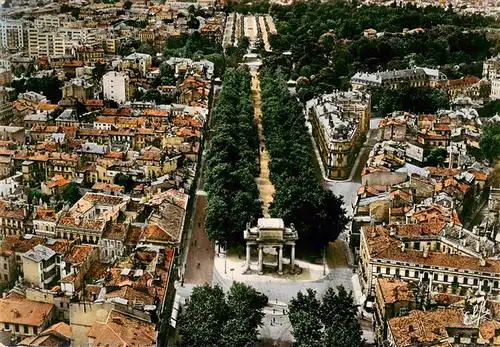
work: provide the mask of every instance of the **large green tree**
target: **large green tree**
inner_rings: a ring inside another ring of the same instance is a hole
[[[348,89],[350,76],[359,71],[374,72],[389,69],[402,69],[416,66],[437,67],[460,65],[460,71],[464,73],[480,73],[475,66],[497,49],[494,45],[495,41],[489,38],[484,27],[494,24],[493,20],[479,15],[464,15],[438,7],[417,7],[411,4],[387,6],[367,5],[359,6],[358,2],[336,1],[328,2],[311,1],[298,2],[288,6],[272,6],[271,11],[278,33],[270,36],[270,42],[274,52],[266,54],[265,65],[274,69],[280,66],[286,68],[287,78],[295,79],[300,76],[306,77],[310,83],[299,85],[298,95],[302,101],[335,89]],[[368,28],[372,28],[383,34],[377,37],[365,38],[362,32]],[[423,31],[402,34],[405,28],[413,29],[423,27]],[[290,52],[285,60],[283,56],[283,52]]]
[[[480,142],[480,147],[482,151],[484,156],[491,161],[495,161],[500,155],[500,123],[488,123],[483,128],[483,133]]]
[[[257,341],[258,329],[262,324],[262,320],[264,316],[263,310],[268,301],[266,296],[258,292],[253,288],[242,283],[234,282],[226,296],[220,286],[211,286],[207,285],[194,288],[186,310],[179,318],[179,330],[182,337],[182,346],[189,347],[250,347]]]
[[[293,346],[300,347],[321,347],[325,346],[334,347],[358,347],[363,346],[364,342],[360,325],[357,319],[357,307],[354,303],[352,292],[347,292],[343,286],[339,286],[336,291],[332,288],[328,289],[321,301],[316,297],[316,293],[313,289],[308,289],[305,294],[299,292],[296,297],[292,299],[290,306],[290,321],[292,325],[292,333],[297,342]]]
[[[257,130],[253,114],[253,108],[251,103],[250,80],[249,72],[243,68],[226,70],[223,82],[223,88],[219,95],[219,100],[211,116],[211,136],[206,163],[207,167],[205,182],[205,187],[208,197],[206,212],[206,231],[211,239],[223,244],[227,243],[231,245],[238,244],[242,239],[246,223],[254,221],[261,215],[260,202],[257,187],[253,178],[256,171],[256,160],[258,153],[258,147]]]
[[[295,97],[289,91],[282,75],[264,69],[261,73],[263,128],[265,143],[271,158],[269,165],[271,180],[275,187],[275,192],[270,209],[271,216],[281,218],[288,224],[293,223],[298,231],[301,248],[313,250],[318,250],[325,246],[329,241],[334,241],[343,230],[348,221],[342,198],[336,196],[330,191],[323,188],[318,181],[319,175],[309,134],[305,122],[302,106]]]

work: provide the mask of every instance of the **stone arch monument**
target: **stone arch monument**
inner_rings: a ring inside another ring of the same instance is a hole
[[[285,227],[284,222],[281,218],[259,218],[256,227],[250,227],[250,223],[247,224],[247,228],[244,232],[244,238],[246,241],[246,267],[245,272],[250,272],[250,257],[251,247],[258,247],[258,273],[263,275],[263,247],[274,247],[278,248],[278,274],[283,274],[283,246],[291,246],[291,251],[290,264],[292,271],[295,267],[295,241],[298,240],[298,234],[292,222],[289,228]]]

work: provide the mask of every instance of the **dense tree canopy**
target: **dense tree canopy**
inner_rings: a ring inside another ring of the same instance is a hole
[[[492,20],[478,15],[464,15],[438,7],[417,7],[413,5],[389,6],[361,5],[357,2],[338,1],[330,2],[309,1],[296,3],[289,6],[273,6],[271,12],[276,24],[277,33],[269,38],[274,51],[266,59],[264,64],[275,69],[283,65],[292,79],[301,76],[308,78],[311,82],[301,86],[299,96],[304,100],[331,90],[348,88],[350,76],[359,71],[372,71],[391,69],[400,69],[416,66],[448,66],[473,64],[484,59],[491,54],[492,44],[486,37],[486,31],[479,29],[493,24]],[[381,35],[371,38],[364,37],[363,31],[369,28],[375,29]],[[423,28],[423,31],[403,34],[405,28],[410,29]],[[290,51],[291,55],[284,58],[282,52]],[[473,71],[464,68],[468,73]]]
[[[293,298],[290,305],[290,321],[293,329],[292,333],[296,341],[294,347],[321,347],[325,346],[334,347],[358,347],[363,346],[362,330],[357,319],[357,307],[354,303],[352,292],[347,292],[343,286],[337,287],[337,292],[332,288],[328,289],[321,301],[316,297],[316,293],[313,289],[308,289],[305,294],[301,292],[298,293],[296,298]]]
[[[182,337],[182,346],[189,347],[248,347],[253,345],[257,339],[258,327],[262,325],[262,320],[264,316],[263,309],[267,304],[268,298],[254,289],[242,283],[234,282],[226,296],[220,286],[211,287],[207,285],[194,288],[189,300],[186,312],[179,317],[179,330]]]
[[[483,132],[480,142],[480,147],[482,151],[484,156],[491,161],[495,161],[500,155],[500,123],[489,123],[482,128]]]
[[[211,115],[211,139],[206,164],[205,188],[208,196],[208,201],[206,209],[206,230],[211,240],[223,243],[235,244],[242,240],[246,223],[254,221],[261,215],[261,207],[257,187],[253,178],[256,172],[256,160],[258,153],[257,129],[254,120],[251,99],[249,72],[243,68],[226,70],[218,103]]]
[[[37,77],[25,79],[18,79],[13,81],[11,85],[15,90],[15,98],[17,98],[17,94],[26,92],[27,91],[31,91],[43,94],[45,97],[53,103],[56,104],[61,100],[62,96],[61,87],[62,87],[62,83],[57,77],[53,76],[46,77]]]
[[[443,91],[439,89],[430,87],[403,87],[399,89],[387,89],[375,88],[371,90],[372,98],[372,105],[380,116],[384,116],[397,110],[407,111],[417,113],[434,113],[440,109],[445,109],[449,108],[449,102],[448,95]]]
[[[318,176],[308,131],[306,127],[301,104],[288,90],[282,75],[268,71],[261,71],[263,126],[265,142],[271,158],[269,165],[271,180],[275,187],[275,194],[270,209],[271,216],[283,218],[286,224],[294,223],[299,233],[300,246],[307,249],[319,249],[331,241],[335,240],[343,230],[348,220],[345,214],[342,198],[337,197],[329,190],[323,188],[318,182]]]

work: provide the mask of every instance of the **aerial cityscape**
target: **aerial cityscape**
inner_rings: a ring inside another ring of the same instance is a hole
[[[500,347],[500,3],[493,1],[431,0],[271,0],[148,0],[0,0],[0,346],[95,347],[424,347]]]

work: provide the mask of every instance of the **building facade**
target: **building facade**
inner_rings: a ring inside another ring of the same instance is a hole
[[[334,179],[344,179],[348,178],[356,156],[369,129],[371,110],[371,102],[370,95],[359,91],[352,91],[350,92],[336,92],[332,94],[324,95],[320,97],[309,101],[306,106],[308,117],[312,126],[312,132],[317,146],[320,153],[325,172],[328,177]]]
[[[129,100],[131,95],[130,84],[130,80],[128,75],[122,72],[110,71],[103,76],[103,94],[105,100],[112,100],[120,104],[126,103],[125,101]]]
[[[12,50],[18,50],[24,48],[24,26],[22,21],[18,20],[0,20],[0,26],[1,44],[2,48]]]

